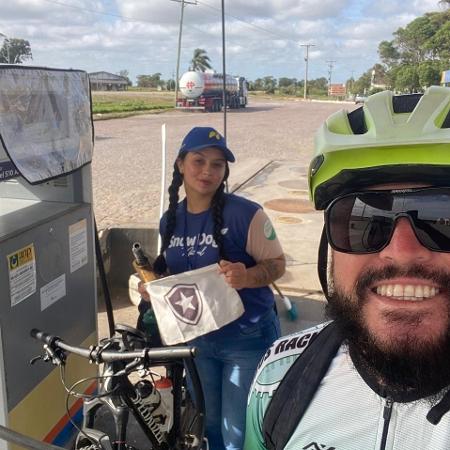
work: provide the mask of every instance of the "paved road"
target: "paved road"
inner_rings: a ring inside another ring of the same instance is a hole
[[[171,179],[171,168],[178,148],[183,137],[194,125],[210,125],[223,132],[223,115],[218,113],[197,113],[174,111],[171,112],[95,122],[96,139],[93,166],[94,206],[99,229],[120,225],[135,224],[154,224],[158,221],[161,168],[161,124],[167,124],[167,180]],[[248,163],[253,160],[253,168],[270,160],[296,160],[307,166],[312,153],[314,132],[328,115],[344,107],[354,109],[352,104],[288,101],[252,100],[248,108],[227,112],[227,134],[229,145],[238,160],[232,167],[230,180],[237,182],[248,174]]]
[[[306,172],[313,149],[313,134],[328,115],[342,108],[353,109],[353,105],[287,101],[283,102],[259,102],[244,110],[228,113],[228,141],[238,160],[232,167],[230,185],[239,185],[271,161],[275,161],[254,177],[239,190],[241,194],[264,205],[277,230],[288,260],[288,271],[278,282],[284,293],[288,293],[299,309],[299,319],[296,323],[286,320],[283,306],[279,304],[281,314],[283,334],[307,327],[321,320],[323,308],[320,295],[316,294],[320,288],[315,271],[316,245],[321,228],[322,214],[310,213],[308,206],[300,215],[296,209],[290,211],[292,206],[300,207],[302,201],[308,203],[306,187]],[[166,123],[168,138],[168,160],[173,161],[179,144],[185,133],[194,125],[212,125],[222,131],[223,119],[222,114],[172,112],[163,114],[96,122],[96,145],[93,164],[94,198],[97,221],[101,228],[131,224],[135,227],[141,225],[155,224],[158,218],[161,165],[161,124]],[[132,325],[136,324],[137,310],[128,300],[126,293],[122,292],[114,301],[116,321]],[[100,336],[107,336],[106,314],[102,312],[99,316]]]

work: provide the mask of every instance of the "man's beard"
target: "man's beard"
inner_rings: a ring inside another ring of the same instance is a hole
[[[356,366],[371,378],[385,394],[395,399],[403,398],[416,399],[434,396],[450,385],[450,274],[443,271],[431,271],[419,265],[413,265],[404,271],[393,265],[380,270],[366,270],[360,277],[353,292],[348,295],[342,293],[331,281],[329,300],[326,310],[328,317],[335,320],[348,344],[350,354]],[[441,336],[433,339],[420,338],[414,334],[414,326],[420,322],[420,317],[417,313],[399,312],[388,313],[387,319],[395,326],[395,322],[408,323],[413,331],[403,336],[393,336],[391,342],[383,342],[369,331],[362,312],[368,288],[375,282],[404,276],[415,277],[431,281],[435,285],[439,286],[440,293],[448,298],[447,318],[447,329]]]

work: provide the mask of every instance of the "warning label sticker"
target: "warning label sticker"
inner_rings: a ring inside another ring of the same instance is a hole
[[[88,262],[87,234],[87,223],[86,219],[82,219],[82,220],[69,226],[69,240],[70,262],[70,272],[73,273],[74,272],[83,266]]]
[[[11,304],[11,306],[14,306],[22,301],[36,292],[36,265],[34,245],[32,244],[20,249],[13,253],[7,255],[9,277]]]

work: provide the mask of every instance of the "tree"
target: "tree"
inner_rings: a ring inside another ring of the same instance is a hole
[[[125,70],[121,70],[116,74],[127,80],[128,86],[132,86],[132,82],[129,77],[129,73],[128,70],[124,69]]]
[[[256,91],[260,91],[264,90],[263,80],[261,78],[257,78],[254,82],[251,82],[249,86],[249,90]]]
[[[403,65],[401,71],[398,72],[396,79],[396,88],[403,92],[411,93],[420,91],[421,89],[418,71],[417,66],[413,65]]]
[[[166,83],[166,87],[168,91],[174,91],[176,86],[175,85],[175,80],[173,79],[168,79]]]
[[[436,55],[440,60],[445,61],[448,67],[450,60],[450,13],[447,18],[448,19],[439,29],[428,43],[428,45],[434,48]]]
[[[163,87],[165,83],[164,80],[161,80],[161,73],[155,73],[151,75],[138,75],[137,78],[137,83],[138,87],[147,87],[154,88]]]
[[[399,51],[397,49],[394,45],[393,41],[382,41],[378,47],[378,53],[380,57],[382,62],[387,68],[391,68],[397,64],[398,64],[400,57]]]
[[[307,89],[309,94],[314,95],[326,95],[328,91],[328,81],[325,77],[321,77],[316,79],[310,80],[307,81]]]
[[[419,65],[417,71],[419,79],[419,83],[422,88],[425,88],[432,85],[439,85],[442,71],[440,62],[436,61],[425,61]]]
[[[353,93],[356,94],[362,94],[366,93],[370,90],[371,82],[371,77],[372,71],[373,69],[371,68],[361,75],[361,77],[356,80],[353,84]]]
[[[394,37],[393,41],[381,41],[378,47],[379,56],[386,70],[386,83],[391,89],[410,92],[420,91],[424,88],[433,84],[439,84],[440,72],[450,66],[450,10],[446,8],[446,11],[426,13],[393,33]],[[441,3],[450,4],[450,0]]]
[[[31,46],[28,40],[17,38],[12,38],[10,39],[4,39],[3,45],[0,49],[0,63],[21,64],[25,61],[32,58]]]
[[[205,72],[206,69],[211,69],[212,67],[210,63],[210,59],[207,55],[206,53],[208,53],[203,49],[198,48],[194,50],[194,52],[193,57],[191,61],[191,69],[195,71],[198,71]]]
[[[265,92],[266,93],[274,93],[277,86],[277,80],[272,76],[267,76],[263,78],[263,89]]]

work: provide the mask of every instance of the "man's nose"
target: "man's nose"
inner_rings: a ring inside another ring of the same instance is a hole
[[[417,238],[413,229],[412,225],[407,218],[401,217],[396,221],[394,230],[390,242],[380,253],[380,257],[386,259],[400,263],[411,263],[411,261],[423,262],[431,258],[433,252],[422,245]]]

